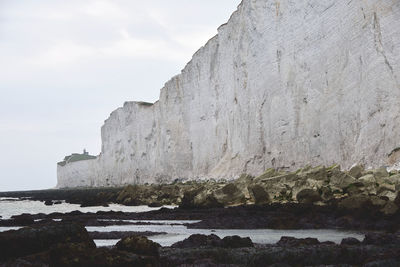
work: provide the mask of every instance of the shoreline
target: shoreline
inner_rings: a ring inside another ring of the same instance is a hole
[[[284,172],[268,168],[259,178],[243,175],[235,181],[212,181],[149,185],[130,185],[118,188],[90,188],[23,191],[0,193],[0,197],[15,197],[43,202],[42,206],[51,206],[56,210],[60,200],[83,207],[97,207],[119,204],[127,207],[143,205],[154,210],[142,212],[102,211],[84,213],[78,210],[64,213],[60,212],[16,215],[8,219],[0,218],[0,227],[25,227],[19,230],[0,233],[0,242],[6,250],[5,236],[11,240],[21,234],[19,243],[27,237],[22,233],[37,232],[46,236],[59,231],[59,227],[69,229],[76,227],[78,232],[85,236],[86,245],[75,245],[61,240],[56,246],[40,251],[39,259],[30,254],[18,255],[4,263],[0,262],[0,266],[13,266],[20,261],[61,266],[74,266],[71,261],[75,259],[88,266],[118,266],[134,262],[139,266],[264,266],[276,264],[304,266],[342,264],[355,265],[372,264],[376,266],[395,266],[400,264],[400,172],[388,172],[384,169],[366,170],[358,165],[348,171],[341,171],[339,165],[328,166],[306,167],[293,172]],[[245,237],[226,236],[222,239],[216,235],[225,230],[258,230],[281,230],[283,234],[295,230],[329,230],[352,231],[365,235],[364,241],[351,237],[344,238],[339,245],[329,241],[320,242],[315,238],[296,238],[283,236],[273,244],[253,244],[252,240]],[[170,221],[170,226],[179,225],[186,233],[195,233],[185,239],[169,246],[160,247],[151,240],[156,231],[156,237],[164,234],[157,222]],[[95,240],[120,240],[115,246],[96,248],[93,242],[93,237],[102,237]],[[133,248],[153,247],[154,254],[148,255]],[[109,233],[101,233],[95,229],[114,227]],[[121,249],[121,243],[128,242],[129,251]],[[175,205],[175,208],[165,208],[166,205]],[[96,255],[97,259],[90,259],[89,255]],[[132,231],[138,225],[142,230]],[[183,224],[177,221],[192,221]]]
[[[296,220],[303,220],[308,217],[307,211],[314,216],[314,220],[318,222],[318,218],[328,212],[325,207],[317,207],[313,205],[295,204],[294,206],[280,205],[271,205],[263,207],[250,206],[206,209],[163,209],[147,212],[134,213],[112,212],[83,213],[76,211],[65,214],[59,213],[30,215],[26,214],[15,216],[9,220],[0,220],[0,226],[7,222],[14,222],[13,225],[24,225],[24,228],[0,233],[0,249],[7,251],[6,245],[14,247],[19,251],[0,259],[0,266],[15,266],[22,262],[36,265],[79,266],[128,266],[134,257],[136,266],[188,266],[231,266],[268,266],[274,264],[287,264],[283,266],[313,266],[339,264],[357,265],[372,264],[383,266],[388,263],[400,264],[400,241],[399,216],[389,218],[396,227],[390,230],[382,221],[372,224],[374,229],[365,229],[361,231],[365,237],[361,239],[347,236],[337,243],[329,241],[320,241],[314,237],[300,238],[290,237],[290,231],[286,231],[287,236],[283,235],[277,242],[269,244],[261,244],[244,237],[229,235],[222,239],[212,233],[207,235],[194,234],[169,246],[160,246],[143,236],[163,235],[164,233],[134,231],[128,232],[98,232],[85,229],[89,225],[101,227],[115,225],[146,225],[146,220],[152,220],[149,225],[156,223],[162,219],[183,220],[198,218],[201,222],[194,222],[185,225],[190,229],[232,229],[228,223],[234,214],[236,222],[242,222],[235,229],[260,229],[261,225],[251,224],[262,218],[269,218],[280,223],[275,225],[276,229],[293,229],[293,225],[281,224]],[[115,246],[96,248],[92,243],[96,237],[111,240],[120,239]],[[37,240],[53,244],[38,250],[23,244],[34,245]],[[353,217],[354,226],[362,226],[362,218]],[[317,225],[305,227],[306,224],[297,229],[318,229]],[[142,248],[156,247],[150,255]],[[121,242],[129,242],[125,249],[121,249]],[[352,214],[342,214],[342,218],[350,219]],[[363,213],[363,218],[369,218],[369,224],[373,218]],[[287,213],[298,217],[287,218]],[[142,222],[127,222],[136,219]],[[28,241],[34,235],[35,241]],[[292,208],[298,210],[294,214]],[[93,259],[90,255],[97,255]],[[73,261],[79,261],[78,265]]]

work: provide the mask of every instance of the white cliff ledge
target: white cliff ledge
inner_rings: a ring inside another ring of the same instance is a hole
[[[178,179],[236,178],[242,173],[257,175],[269,167],[293,169],[309,164],[313,165],[339,163],[346,169],[356,162],[373,167],[387,165],[388,154],[400,145],[400,2],[396,0],[345,1],[341,0],[296,1],[244,0],[227,23],[218,29],[219,33],[197,52],[181,73],[170,80],[161,91],[160,100],[153,104],[138,102],[128,102],[113,112],[102,127],[102,152],[96,159],[74,162],[58,166],[58,187],[119,185],[129,183],[166,182]],[[400,153],[391,153],[391,163],[398,161]]]

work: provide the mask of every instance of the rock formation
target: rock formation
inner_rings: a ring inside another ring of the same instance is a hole
[[[58,187],[119,185],[130,183],[157,183],[183,179],[238,178],[243,172],[255,176],[262,174],[269,167],[292,170],[308,164],[314,165],[338,163],[347,170],[356,162],[370,168],[399,163],[400,124],[400,2],[396,0],[337,1],[333,0],[302,0],[298,1],[244,0],[228,21],[218,29],[218,34],[196,53],[181,73],[166,83],[156,103],[128,102],[113,112],[102,127],[102,153],[95,159],[68,163],[64,166],[58,166]]]

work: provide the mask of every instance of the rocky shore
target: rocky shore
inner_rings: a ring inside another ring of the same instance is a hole
[[[46,201],[48,205],[55,205],[61,200],[86,206],[119,203],[125,205],[147,205],[157,207],[164,205],[177,205],[174,209],[162,208],[154,211],[133,213],[108,211],[101,211],[94,213],[84,213],[77,211],[66,213],[36,214],[23,214],[0,220],[0,226],[26,226],[22,230],[0,233],[1,250],[8,253],[2,253],[2,266],[133,266],[228,266],[307,266],[334,265],[399,266],[400,224],[400,174],[396,171],[389,172],[384,169],[366,170],[361,166],[354,166],[350,171],[341,171],[338,165],[328,167],[307,167],[294,172],[286,172],[270,169],[258,177],[243,175],[236,181],[177,182],[165,185],[130,185],[123,188],[72,189],[28,192],[1,193],[0,197],[29,197],[35,200]],[[278,243],[269,245],[254,244],[248,239],[233,237],[221,239],[216,236],[193,236],[170,247],[161,247],[144,238],[161,232],[87,232],[83,226],[134,225],[134,220],[194,220],[199,221],[185,225],[189,228],[206,229],[337,229],[361,231],[366,237],[361,243],[358,239],[346,238],[339,245],[331,242],[320,242],[316,239],[298,239],[283,237]],[[120,243],[111,248],[96,248],[93,244],[93,239],[121,239]],[[152,254],[138,250],[137,246],[150,248]],[[58,232],[65,233],[72,237],[56,236]],[[42,240],[40,246],[35,245],[36,240]]]
[[[222,239],[214,235],[193,235],[183,241],[176,243],[169,247],[163,247],[141,235],[131,235],[124,238],[111,248],[96,248],[85,228],[75,223],[53,223],[45,226],[27,227],[19,230],[0,233],[0,266],[319,266],[323,265],[344,266],[400,266],[400,232],[388,234],[384,233],[369,233],[362,242],[353,238],[342,239],[341,245],[330,242],[321,242],[313,238],[298,239],[291,237],[283,237],[276,244],[268,245],[255,244],[248,238],[243,238],[236,236],[229,236]]]
[[[79,204],[83,207],[108,205],[110,203],[117,203],[130,206],[145,205],[153,207],[159,207],[163,205],[175,205],[184,208],[214,208],[244,205],[253,205],[262,206],[277,203],[281,204],[292,203],[314,204],[322,206],[338,201],[340,206],[345,209],[357,209],[368,202],[380,210],[384,215],[392,215],[396,213],[399,207],[400,199],[396,200],[400,187],[400,172],[396,171],[389,172],[384,168],[367,170],[362,166],[355,166],[348,171],[342,171],[339,164],[327,167],[323,166],[314,167],[308,166],[293,172],[269,169],[259,177],[254,177],[244,174],[238,179],[233,181],[219,180],[181,182],[177,181],[171,184],[149,185],[131,185],[121,188],[84,188],[0,193],[0,197],[8,197],[29,198],[33,200],[45,201],[47,205],[58,204],[60,199],[70,203]]]

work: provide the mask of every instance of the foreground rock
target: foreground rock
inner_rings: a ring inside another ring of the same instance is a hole
[[[348,238],[343,240],[340,245],[329,242],[321,242],[312,238],[298,239],[291,237],[282,237],[278,243],[269,245],[261,245],[253,244],[250,239],[236,236],[229,236],[222,239],[214,235],[193,235],[188,238],[169,247],[162,247],[144,237],[136,236],[125,238],[118,243],[115,248],[96,248],[86,234],[78,234],[84,232],[84,227],[70,226],[61,223],[57,225],[43,226],[34,231],[42,234],[33,236],[28,230],[20,231],[10,231],[3,234],[8,237],[7,241],[19,241],[21,236],[24,232],[25,240],[36,237],[35,249],[24,249],[23,253],[15,254],[11,257],[5,258],[3,252],[10,253],[11,249],[1,247],[1,255],[0,266],[140,266],[267,266],[271,265],[294,266],[347,265],[387,266],[400,266],[400,232],[390,233],[371,232],[366,235],[364,241]],[[44,237],[55,237],[54,232],[64,231],[70,238],[60,238],[44,245],[40,245]],[[13,249],[25,248],[23,244],[19,243]],[[33,240],[26,243],[33,244]]]
[[[214,244],[219,240],[214,236],[192,236],[185,240],[176,244],[170,248],[163,248],[161,251],[160,259],[164,266],[272,266],[324,266],[328,265],[341,266],[399,266],[400,262],[400,250],[397,243],[400,239],[397,234],[389,241],[385,235],[376,234],[373,240],[361,242],[357,240],[343,240],[342,244],[338,245],[331,242],[320,243],[317,239],[310,238],[300,239],[289,237],[282,237],[278,243],[273,245],[258,245],[254,247],[250,246],[235,248],[224,248]],[[386,244],[381,243],[386,239]]]
[[[195,234],[182,241],[175,243],[170,247],[177,248],[187,248],[210,247],[216,247],[231,248],[254,247],[254,245],[250,238],[242,238],[238,236],[227,236],[222,239],[215,235],[209,235]]]
[[[72,244],[66,244],[58,246],[47,253],[43,253],[49,255],[49,260],[41,262],[41,266],[48,264],[51,266],[83,266],[98,267],[96,266],[107,267],[131,266],[146,267],[155,267],[160,266],[160,262],[155,257],[144,256],[138,255],[124,251],[114,249],[100,248],[88,248]],[[30,260],[25,258],[26,259],[21,259],[22,263]],[[13,262],[8,266],[15,266]]]
[[[126,238],[119,242],[116,249],[97,248],[84,227],[76,224],[56,223],[33,228],[29,227],[15,231],[9,231],[0,233],[0,266],[148,266],[161,266],[158,257],[158,251],[159,245],[151,241],[144,237],[135,236]]]
[[[51,224],[40,227],[28,227],[13,231],[9,231],[0,233],[0,261],[32,254],[46,250],[47,250],[58,244],[63,244],[68,243],[79,244],[82,246],[89,248],[95,248],[95,245],[93,241],[89,236],[85,228],[77,224],[70,223],[68,224]]]

